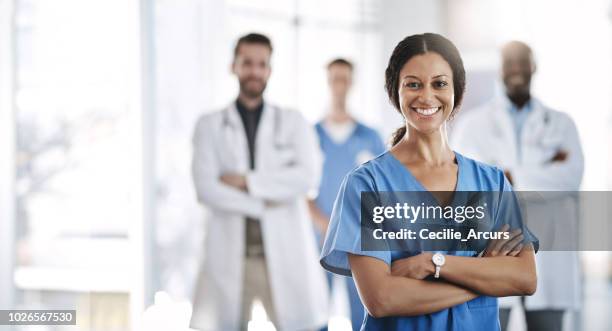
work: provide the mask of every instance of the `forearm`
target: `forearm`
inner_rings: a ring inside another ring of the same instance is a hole
[[[261,171],[251,172],[246,175],[247,186],[249,193],[256,197],[271,201],[280,202],[289,200],[300,197],[305,197],[311,188],[316,187],[316,181],[312,179],[311,171],[307,167],[299,166],[292,166],[273,171]]]
[[[232,212],[256,218],[260,218],[264,210],[264,204],[263,200],[251,196],[247,193],[230,186],[226,185],[217,179],[211,178],[204,178],[201,176],[195,176],[195,184],[198,201],[205,206],[222,210],[228,212]]]
[[[216,147],[213,143],[213,139],[210,135],[211,130],[208,126],[208,122],[200,120],[197,125],[193,140],[194,144],[194,149],[191,167],[193,181],[198,201],[203,205],[207,207],[257,218],[262,216],[264,209],[264,201],[249,194],[241,190],[226,184],[221,179],[224,173],[219,156],[216,151]]]
[[[383,285],[384,289],[381,290],[388,299],[383,299],[383,316],[413,316],[427,314],[437,312],[471,300],[479,296],[474,292],[457,285],[441,281],[417,280],[403,277],[389,276],[388,281]]]
[[[370,314],[375,317],[396,316],[414,316],[432,313],[460,304],[475,298],[477,294],[460,286],[440,281],[430,281],[413,279],[392,274],[391,268],[382,261],[372,257],[355,255],[350,254],[349,261],[354,279],[357,285],[361,299]]]
[[[314,224],[319,231],[324,234],[326,231],[329,224],[329,218],[323,214],[323,212],[319,209],[314,200],[308,200],[308,205],[311,216],[312,219]]]
[[[579,188],[582,178],[583,168],[582,164],[577,161],[569,161],[549,163],[537,166],[519,166],[509,169],[515,183],[516,189],[551,188],[555,188],[559,190],[573,191]]]
[[[442,268],[440,274],[441,277],[450,282],[467,288],[481,294],[499,297],[517,295],[530,295],[535,292],[536,278],[535,263],[529,255],[534,255],[532,250],[526,249],[520,253],[519,257],[507,256],[485,257],[480,258],[474,257],[451,256],[451,255],[446,256],[446,262]]]
[[[515,177],[516,185],[514,185],[517,190],[548,189],[553,188],[560,191],[573,191],[578,190],[581,183],[584,170],[584,157],[578,133],[573,123],[567,123],[565,138],[554,158],[548,162],[537,166],[533,165],[516,166],[512,175]],[[559,152],[564,156],[559,159],[555,160]]]

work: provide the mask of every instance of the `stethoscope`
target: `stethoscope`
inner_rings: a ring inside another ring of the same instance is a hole
[[[273,145],[276,150],[280,150],[286,148],[287,144],[283,140],[281,131],[282,111],[274,106],[268,106],[264,106],[264,112],[266,108],[273,112]],[[231,110],[235,109],[235,106],[231,106],[223,112],[222,125],[222,131],[229,132],[225,130],[229,130],[231,133],[243,128],[236,127],[229,117]],[[226,138],[230,135],[225,134],[225,138],[226,136],[225,142],[231,142]]]
[[[544,129],[546,129],[549,127],[550,123],[550,113],[548,110],[544,109],[543,112],[543,116],[542,120],[544,125]],[[495,135],[498,138],[502,136],[502,131],[498,124],[496,123],[495,123],[497,129],[495,131],[494,129]]]
[[[550,116],[549,111],[546,111],[545,109],[544,114],[544,118],[543,120],[546,127],[549,124],[550,120]]]

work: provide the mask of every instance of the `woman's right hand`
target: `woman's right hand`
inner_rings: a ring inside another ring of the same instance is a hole
[[[520,252],[523,247],[523,242],[524,237],[521,229],[516,229],[509,232],[508,239],[494,239],[490,240],[484,253],[483,257],[510,256],[517,256]],[[500,230],[506,232],[510,229],[509,225],[505,224]]]

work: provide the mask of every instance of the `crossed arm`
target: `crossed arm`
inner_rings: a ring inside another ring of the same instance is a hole
[[[531,245],[524,246],[520,243],[522,237],[519,231],[513,231],[508,240],[499,240],[491,241],[483,257],[464,257],[448,255],[440,273],[441,281],[424,280],[436,271],[431,259],[432,253],[426,252],[410,257],[394,261],[391,266],[382,261],[372,257],[355,255],[349,255],[349,260],[355,281],[364,305],[373,317],[397,316],[414,316],[436,312],[471,300],[480,295],[500,296],[523,295],[532,295],[536,288],[536,273],[534,249]]]

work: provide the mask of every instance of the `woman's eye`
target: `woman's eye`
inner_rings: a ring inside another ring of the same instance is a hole
[[[404,84],[404,86],[411,89],[415,89],[420,87],[420,84],[416,82],[408,82]]]
[[[446,81],[438,81],[434,83],[434,86],[438,88],[443,88],[449,85],[448,84]]]

